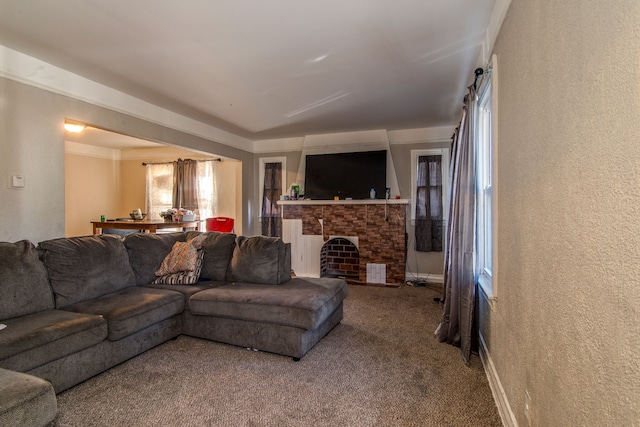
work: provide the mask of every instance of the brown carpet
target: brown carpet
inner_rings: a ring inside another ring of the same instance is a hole
[[[440,294],[439,289],[406,287],[394,288],[350,285],[345,307],[345,318],[298,363],[289,358],[184,336],[166,343],[60,394],[56,426],[480,426],[502,426],[479,356],[474,354],[470,368],[463,363],[458,348],[437,341],[433,335],[443,308],[432,300]]]

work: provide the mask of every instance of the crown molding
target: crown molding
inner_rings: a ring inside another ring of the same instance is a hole
[[[456,127],[452,125],[450,126],[444,126],[425,128],[410,129],[389,131],[388,134],[390,146],[391,145],[426,143],[441,143],[445,142],[450,143]]]
[[[297,152],[304,151],[310,153],[320,152],[355,151],[362,151],[384,149],[391,145],[426,143],[450,143],[456,127],[452,125],[426,128],[409,129],[388,131],[383,129],[340,133],[308,135],[303,137],[254,141],[254,153],[261,154],[285,152]]]

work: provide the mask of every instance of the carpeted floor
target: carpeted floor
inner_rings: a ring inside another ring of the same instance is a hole
[[[479,356],[474,354],[470,368],[463,363],[458,348],[437,342],[433,334],[443,309],[432,298],[439,296],[439,289],[406,287],[394,288],[350,285],[343,321],[297,363],[290,358],[184,336],[166,343],[60,394],[55,426],[431,426],[502,426]]]

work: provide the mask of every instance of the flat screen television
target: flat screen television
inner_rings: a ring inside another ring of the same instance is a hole
[[[376,198],[384,199],[385,195],[387,154],[386,150],[315,155],[306,155],[304,194],[304,198],[319,200],[332,200],[336,195],[341,199],[351,198],[356,199],[370,199],[370,191],[373,187],[376,192]]]

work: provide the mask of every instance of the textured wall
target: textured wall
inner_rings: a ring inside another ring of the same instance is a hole
[[[442,276],[444,267],[444,252],[419,252],[415,251],[415,221],[408,219],[407,224],[408,243],[407,248],[407,280],[416,279],[418,278],[423,280],[433,274]],[[396,173],[402,197],[410,199],[414,196],[411,193],[411,151],[439,148],[451,148],[451,141],[438,142],[403,144],[393,144],[391,148],[393,160],[396,167]],[[411,218],[411,213],[408,212],[408,218]],[[411,210],[410,205],[407,211]]]
[[[121,183],[120,164],[118,160],[79,155],[67,153],[65,159],[65,237],[90,235],[94,232],[90,221],[98,221],[103,213],[108,219],[127,215],[133,208],[121,214],[123,209],[120,194]],[[145,206],[139,204],[135,206]]]
[[[35,241],[64,236],[64,169],[63,114],[54,95],[48,92],[22,85],[0,78],[0,241],[12,241],[27,239]],[[9,175],[20,174],[25,177],[25,187],[21,189],[9,189],[7,183]]]
[[[498,208],[497,301],[493,311],[483,302],[481,316],[490,354],[518,424],[527,426],[524,410],[525,390],[531,395],[532,426],[609,425],[640,426],[640,282],[637,275],[640,262],[640,162],[640,2],[633,0],[590,1],[513,0],[494,49],[498,59],[498,144],[497,193]]]

